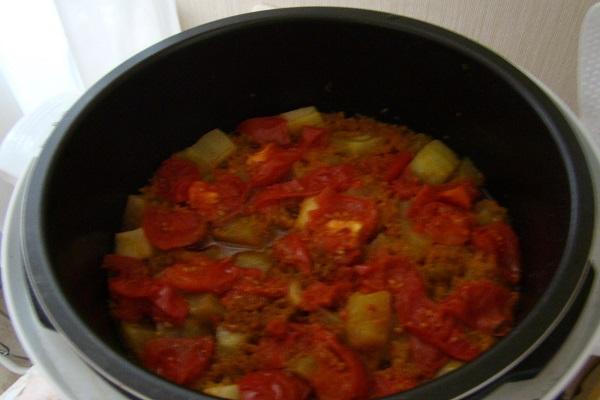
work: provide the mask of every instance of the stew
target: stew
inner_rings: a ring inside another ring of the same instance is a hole
[[[128,198],[121,231],[115,235],[115,251],[105,256],[112,315],[120,322],[124,342],[140,365],[168,380],[206,394],[229,399],[310,399],[333,400],[378,398],[412,388],[468,363],[491,347],[512,328],[520,271],[518,239],[509,223],[507,211],[495,201],[483,195],[483,175],[468,158],[461,158],[441,141],[408,129],[360,116],[348,117],[341,113],[322,114],[312,106],[277,115],[244,120],[231,135],[215,129],[163,162],[145,187]]]

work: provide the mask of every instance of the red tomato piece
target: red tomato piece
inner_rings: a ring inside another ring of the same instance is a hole
[[[190,208],[196,210],[208,221],[213,221],[227,217],[241,210],[248,191],[248,185],[237,176],[230,174],[218,174],[214,182],[210,183],[203,181],[197,181],[192,184],[189,189],[189,202]]]
[[[193,244],[203,239],[206,233],[206,225],[199,215],[191,211],[184,209],[170,209],[158,207],[146,207],[143,214],[142,225],[145,234],[152,245],[162,250],[168,250]]]
[[[419,369],[421,377],[428,378],[434,377],[439,370],[449,361],[448,357],[436,347],[424,342],[417,337],[411,335],[409,339],[412,359]]]
[[[215,346],[213,338],[208,336],[193,338],[159,338],[149,340],[144,346],[141,358],[145,367],[157,374],[165,378],[178,384],[189,384],[200,378],[208,367],[210,360],[213,355]]]
[[[238,382],[241,400],[302,400],[307,399],[310,392],[310,387],[303,381],[289,374],[279,370],[249,372]]]
[[[320,145],[324,143],[328,133],[328,129],[311,126],[303,126],[300,141],[298,147],[303,151],[305,151],[312,147]]]
[[[391,395],[411,389],[418,385],[418,380],[414,377],[392,368],[388,368],[388,369],[377,371],[372,375],[372,385],[370,398],[375,399]]]
[[[109,279],[109,289],[111,294],[128,298],[137,299],[146,298],[150,298],[156,295],[161,288],[161,285],[149,277],[143,277],[140,276],[136,277],[117,277]]]
[[[223,293],[232,288],[235,283],[243,274],[240,268],[236,267],[227,260],[215,261],[207,258],[202,261],[198,259],[191,263],[183,264],[176,264],[166,268],[162,273],[160,277],[161,281],[178,289],[190,292],[210,292],[218,294]]]
[[[301,198],[316,195],[326,188],[336,191],[346,191],[355,181],[356,171],[351,165],[339,165],[337,166],[325,166],[309,172],[300,179],[269,186],[257,194],[253,199],[252,203],[255,208],[261,208],[285,199],[292,198]]]
[[[168,286],[163,286],[156,294],[153,299],[153,316],[155,320],[162,321],[167,321],[177,325],[179,325],[183,323],[188,315],[189,311],[189,306],[186,300],[173,289]]]
[[[437,200],[469,210],[472,208],[474,201],[478,196],[479,192],[474,184],[470,181],[464,181],[457,184],[442,185],[442,186],[436,196]]]
[[[137,298],[135,299],[123,297],[112,297],[111,312],[114,317],[120,320],[130,322],[138,322],[146,316],[150,314],[150,303],[145,299],[141,299]]]
[[[407,200],[417,195],[423,187],[423,184],[418,177],[417,177],[407,168],[400,176],[400,177],[392,182],[392,188],[397,195],[399,199],[403,200]]]
[[[273,245],[273,255],[281,264],[292,266],[307,276],[312,273],[312,262],[310,254],[302,236],[296,233],[290,233],[276,241]]]
[[[152,190],[154,194],[165,199],[175,203],[179,203],[187,201],[188,197],[188,190],[192,183],[200,179],[198,168],[193,162],[179,158],[173,157],[163,162],[152,179]]]
[[[388,282],[394,297],[394,306],[399,319],[405,329],[423,341],[436,347],[451,357],[464,361],[472,360],[482,352],[479,348],[467,340],[466,336],[454,319],[444,312],[442,308],[427,297],[424,283],[422,278],[414,266],[402,260],[397,266],[389,271]],[[395,262],[391,258],[388,262]]]
[[[288,145],[290,142],[290,138],[288,124],[284,118],[278,117],[256,117],[243,121],[238,127],[238,131],[250,137],[255,142],[260,144],[273,143],[281,145]]]
[[[405,151],[397,154],[391,161],[385,174],[384,179],[389,182],[392,181],[401,175],[411,161],[413,157],[410,152]]]
[[[504,336],[511,329],[513,320],[513,313],[517,298],[510,290],[491,281],[487,280],[468,281],[461,285],[447,297],[443,300],[442,305],[443,309],[469,326],[486,333],[498,336]]]
[[[302,300],[299,306],[302,309],[308,311],[315,311],[320,308],[324,308],[332,306],[349,294],[353,285],[349,282],[338,282],[331,284],[327,284],[320,282],[315,282],[304,289],[302,293]]]
[[[518,283],[520,279],[520,254],[518,242],[518,238],[510,226],[502,222],[495,222],[475,229],[472,236],[472,242],[475,247],[485,252],[494,256],[499,264],[501,274],[509,283],[514,284]]]
[[[117,273],[121,277],[132,277],[147,276],[148,272],[147,268],[143,261],[133,257],[123,256],[115,254],[106,254],[103,259],[103,266],[112,272]]]
[[[239,281],[234,287],[233,290],[239,294],[249,294],[266,297],[272,299],[280,298],[286,296],[288,292],[289,284],[286,280],[274,277],[272,277],[265,279],[260,279],[245,277]]]
[[[364,243],[373,233],[377,224],[377,209],[374,202],[369,199],[337,194],[327,188],[315,199],[320,207],[311,212],[307,227],[310,234],[312,248],[324,254],[329,254],[339,265],[351,264],[359,258]]]
[[[296,148],[284,149],[272,143],[269,143],[256,153],[248,157],[247,163],[251,177],[250,182],[252,187],[259,187],[272,184],[284,178],[289,172],[293,164],[302,157],[302,152]]]
[[[419,208],[411,215],[414,229],[419,232],[424,233],[430,236],[434,242],[449,245],[461,245],[465,243],[470,239],[473,225],[473,217],[469,212],[455,206],[436,201],[430,202]]]

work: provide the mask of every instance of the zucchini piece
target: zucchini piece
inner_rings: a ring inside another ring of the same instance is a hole
[[[323,119],[320,112],[313,106],[310,106],[297,109],[280,114],[280,116],[287,120],[288,124],[288,128],[291,134],[294,135],[300,132],[303,126],[323,126]]]
[[[357,293],[352,294],[348,300],[346,307],[347,314],[346,327],[346,336],[350,346],[357,349],[369,349],[382,347],[388,342],[390,335],[391,313],[391,295],[386,290],[367,294]]]
[[[211,322],[220,317],[224,314],[225,310],[217,297],[211,294],[200,294],[187,297],[189,308],[189,314],[193,317],[205,322],[211,321]]]
[[[218,129],[214,129],[203,135],[196,143],[182,151],[179,155],[182,157],[194,162],[204,170],[208,169],[211,170],[218,166],[223,161],[233,154],[236,150],[236,146],[231,140],[226,133]]]
[[[138,357],[142,352],[146,342],[157,337],[157,332],[152,327],[132,322],[121,322],[121,333],[124,341],[128,348],[132,350]]]
[[[237,384],[231,384],[229,385],[223,385],[208,387],[203,390],[204,393],[213,396],[225,399],[234,400],[238,400],[240,397],[240,393],[239,388]]]
[[[301,303],[302,299],[302,288],[300,282],[296,280],[294,280],[289,284],[288,291],[288,295],[287,297],[289,301],[292,305],[297,306]]]
[[[142,195],[131,195],[128,196],[123,218],[123,230],[133,230],[141,226],[142,215],[145,205],[145,201]]]
[[[216,330],[215,336],[217,341],[218,351],[222,354],[229,354],[237,352],[241,347],[247,341],[248,337],[245,333],[233,332],[219,326]]]
[[[477,224],[484,225],[499,221],[503,222],[507,222],[507,210],[499,205],[496,201],[488,199],[484,199],[476,203],[474,207],[475,217]]]
[[[484,181],[484,176],[476,167],[470,159],[465,158],[461,160],[459,165],[451,181],[454,182],[458,182],[466,180],[470,180],[479,186],[483,185]]]
[[[357,135],[353,132],[338,131],[333,135],[332,142],[332,147],[344,153],[356,156],[367,154],[375,151],[379,145],[383,144],[384,137],[367,134],[361,134]]]
[[[115,253],[122,256],[127,256],[141,259],[151,257],[154,251],[152,246],[146,237],[142,228],[115,234]]]
[[[270,257],[266,253],[262,252],[252,251],[246,251],[237,253],[233,256],[233,260],[234,264],[242,268],[253,268],[258,269],[264,272],[268,271],[272,265],[272,261]]]
[[[296,228],[303,229],[309,221],[310,216],[309,214],[310,212],[319,208],[319,206],[315,198],[316,197],[309,197],[304,199],[300,205],[300,210],[297,218],[295,224]]]
[[[268,222],[254,214],[249,216],[244,216],[233,219],[220,226],[214,228],[212,232],[214,238],[221,241],[242,245],[258,247],[266,243],[270,235],[270,231]]]
[[[424,182],[430,184],[440,184],[445,182],[457,168],[460,162],[456,154],[442,142],[438,140],[433,140],[423,147],[415,156],[409,165],[412,172]]]
[[[291,359],[286,366],[286,369],[291,372],[302,377],[307,378],[314,375],[314,373],[319,367],[316,361],[313,356],[308,355],[304,355]]]

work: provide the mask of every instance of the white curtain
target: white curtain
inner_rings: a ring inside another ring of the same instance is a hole
[[[0,224],[4,218],[4,210],[14,182],[25,169],[31,157],[36,155],[55,122],[83,91],[124,60],[143,49],[180,31],[175,0],[0,0]]]

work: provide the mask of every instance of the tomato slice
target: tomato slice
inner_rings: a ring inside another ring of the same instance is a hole
[[[405,151],[397,154],[391,161],[385,174],[384,179],[389,182],[391,182],[402,174],[408,165],[411,161],[413,157],[410,152]]]
[[[520,254],[517,236],[508,224],[501,222],[495,222],[475,229],[472,236],[472,242],[475,247],[485,252],[494,256],[499,263],[501,275],[511,284],[517,284],[520,279]]]
[[[287,120],[280,117],[256,117],[243,121],[238,127],[238,131],[250,137],[255,142],[260,144],[275,143],[279,145],[288,145],[290,142],[290,138]]]
[[[189,189],[189,202],[190,208],[196,210],[208,221],[213,221],[227,217],[239,211],[242,207],[248,190],[247,185],[243,180],[236,176],[231,174],[217,174],[214,182],[210,183],[203,181],[197,181],[192,184]]]
[[[348,265],[353,263],[360,257],[363,245],[375,230],[377,223],[377,209],[374,202],[369,199],[337,194],[327,189],[317,196],[316,200],[319,206],[316,210],[311,211],[307,226],[311,241],[311,248],[331,257],[335,262],[341,265]]]
[[[436,201],[425,204],[412,215],[413,226],[415,231],[427,234],[431,237],[434,242],[449,245],[461,245],[465,243],[470,239],[473,225],[474,224],[473,217],[469,212],[455,206],[440,202]]]
[[[152,190],[154,194],[175,203],[179,203],[187,201],[188,197],[188,190],[192,183],[200,179],[198,168],[193,162],[179,158],[173,157],[163,162],[156,172],[152,180]]]
[[[303,381],[289,374],[279,370],[268,370],[266,371],[259,371],[248,373],[238,382],[240,393],[240,400],[302,400],[307,399],[310,392],[310,387]]]
[[[285,199],[306,197],[316,195],[326,188],[336,191],[344,191],[357,181],[355,180],[356,172],[352,166],[347,165],[321,167],[309,172],[301,178],[278,184],[275,184],[267,187],[255,196],[252,203],[255,208],[261,208]]]
[[[462,181],[461,183],[453,184],[441,185],[436,196],[438,200],[449,204],[457,206],[466,210],[470,210],[472,207],[475,199],[479,196],[479,192],[476,187],[475,184],[470,181]]]
[[[302,157],[302,152],[296,148],[284,149],[272,143],[269,143],[256,153],[248,157],[247,163],[250,174],[250,185],[253,187],[259,187],[269,185],[277,182],[284,178],[289,172],[293,164]]]
[[[309,275],[312,273],[312,261],[306,244],[302,236],[296,233],[291,233],[277,240],[273,245],[273,255],[282,265],[290,265],[297,269],[304,274]]]
[[[419,339],[418,337],[411,335],[409,339],[411,354],[411,358],[419,369],[419,375],[423,378],[433,378],[439,370],[449,361],[448,357],[436,347],[429,344]]]
[[[315,311],[321,308],[332,306],[348,295],[352,289],[353,285],[349,282],[338,282],[331,284],[326,284],[322,282],[315,282],[304,289],[302,293],[302,299],[299,305],[300,308],[306,311]]]
[[[189,313],[189,306],[186,300],[173,289],[168,286],[163,286],[156,294],[153,299],[153,318],[158,321],[166,321],[178,325],[182,324],[185,320]]]
[[[165,378],[178,384],[189,384],[200,378],[208,367],[211,358],[214,352],[214,338],[207,336],[194,338],[159,338],[149,340],[144,346],[141,357],[144,366],[155,373]]]
[[[467,325],[483,332],[497,336],[505,336],[512,327],[514,307],[518,297],[508,289],[493,282],[488,280],[467,281],[461,285],[447,297],[443,300],[442,305],[443,309],[460,320]]]
[[[210,292],[218,294],[223,293],[232,288],[234,284],[242,275],[241,269],[235,266],[227,260],[216,261],[207,258],[203,260],[197,259],[190,263],[180,263],[171,266],[162,271],[159,279],[163,282],[175,288],[190,292]]]
[[[199,215],[186,209],[171,209],[150,206],[145,208],[143,216],[142,223],[143,230],[146,236],[152,245],[162,250],[168,250],[193,244],[203,239],[206,233],[206,225]]]
[[[142,277],[148,275],[148,271],[146,266],[142,260],[133,257],[123,256],[115,254],[106,254],[103,259],[103,266],[110,271],[115,273],[121,277]]]
[[[324,128],[322,128],[311,126],[304,126],[302,129],[300,141],[297,147],[303,151],[303,152],[309,149],[309,148],[321,145],[325,143],[327,138],[328,130]]]

